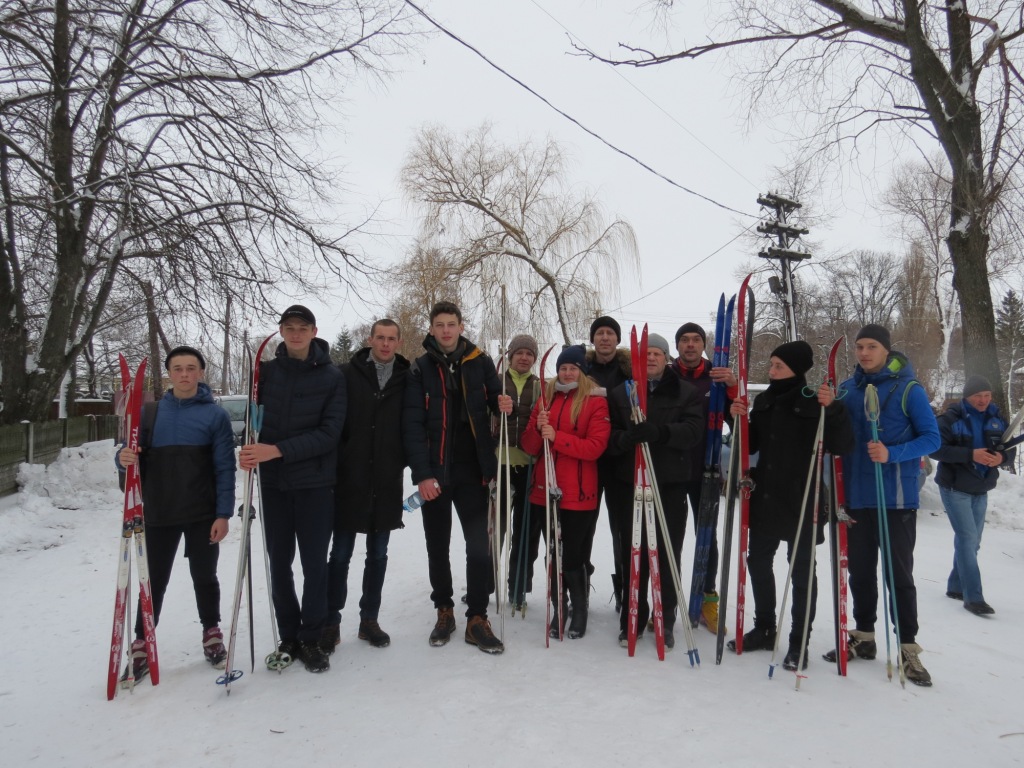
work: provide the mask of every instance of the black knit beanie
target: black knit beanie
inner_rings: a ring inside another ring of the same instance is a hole
[[[801,340],[781,344],[771,352],[771,357],[777,357],[781,360],[798,376],[804,376],[813,366],[813,351],[808,342]]]
[[[594,320],[590,328],[590,340],[592,344],[597,330],[602,327],[607,327],[612,329],[616,335],[617,343],[621,341],[621,328],[618,322],[609,316],[601,316]]]
[[[858,333],[855,340],[870,339],[878,341],[888,352],[892,347],[890,332],[883,326],[876,324],[869,324],[862,327]]]
[[[700,335],[703,344],[706,346],[707,340],[705,331],[698,323],[688,322],[678,328],[675,335],[675,342],[678,348],[679,341],[682,335],[689,333],[696,333]]]

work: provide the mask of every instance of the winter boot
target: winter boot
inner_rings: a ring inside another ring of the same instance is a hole
[[[964,602],[964,608],[973,614],[979,616],[984,616],[996,613],[994,610],[986,601],[982,600],[977,602]]]
[[[469,618],[465,634],[465,643],[476,645],[482,652],[490,654],[501,654],[504,650],[504,645],[494,634],[486,617],[482,616],[474,616]]]
[[[622,579],[619,574],[612,574],[611,576],[613,583],[613,597],[615,609],[615,613],[618,614],[621,612],[622,604],[623,588]]]
[[[311,642],[307,641],[300,644],[301,648],[300,653],[306,670],[312,673],[320,673],[329,671],[330,667],[330,661],[329,657],[322,649],[319,642]]]
[[[743,651],[769,650],[774,647],[776,636],[776,627],[759,627],[755,625],[755,627],[743,635]],[[731,640],[726,644],[730,651],[736,652],[736,644],[735,640]]]
[[[902,658],[904,673],[907,679],[916,685],[926,687],[932,686],[932,681],[930,675],[921,662],[919,656],[923,649],[917,643],[905,643],[900,646]]]
[[[282,639],[276,652],[269,654],[265,657],[265,664],[269,670],[279,672],[290,665],[301,656],[301,647],[298,641],[294,639]]]
[[[120,679],[121,688],[129,689],[149,674],[148,659],[146,653],[146,645],[144,639],[134,639],[131,645],[131,659]]]
[[[206,659],[214,668],[223,669],[226,663],[227,651],[224,645],[222,631],[217,627],[212,627],[203,631],[203,643],[204,655]]]
[[[323,628],[319,643],[322,651],[328,655],[333,654],[336,648],[340,643],[340,624],[331,624]]]
[[[566,583],[568,574],[563,573],[563,582],[561,600],[556,599],[557,585],[556,579],[552,578],[551,591],[551,601],[552,607],[551,622],[549,628],[549,638],[560,639],[560,616],[568,616],[567,606]]]
[[[664,627],[664,643],[666,650],[672,650],[675,644],[674,635],[674,627],[667,624]]]
[[[379,648],[384,648],[390,646],[390,638],[388,634],[382,630],[377,621],[362,620],[360,623],[358,634],[359,639],[368,641],[372,647]]]
[[[567,633],[570,639],[582,638],[586,632],[588,620],[588,610],[589,586],[586,571],[581,568],[564,574],[573,608],[571,622]]]
[[[797,671],[799,665],[800,653],[800,645],[790,645],[783,661],[783,669],[790,671]],[[802,670],[806,670],[808,666],[808,655],[805,654],[802,667]]]
[[[874,632],[868,632],[856,630],[850,630],[847,647],[847,661],[857,658],[868,660],[875,660],[877,653],[877,649]],[[836,663],[836,650],[834,649],[824,654],[823,658],[831,663]]]
[[[451,636],[456,630],[456,624],[454,616],[454,608],[437,608],[437,621],[429,637],[429,642],[431,646],[438,647],[446,645],[449,641]]]
[[[707,628],[712,633],[717,635],[719,624],[719,596],[717,592],[704,593],[699,620],[699,623]],[[727,628],[723,627],[723,631],[727,633]]]

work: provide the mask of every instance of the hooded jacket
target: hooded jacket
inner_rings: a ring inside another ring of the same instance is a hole
[[[151,435],[140,433],[140,446],[146,446],[139,456],[146,525],[182,525],[220,517],[227,519],[234,514],[235,468],[234,437],[228,415],[215,401],[207,384],[199,381],[197,395],[184,399],[176,398],[172,390],[166,391],[159,404]]]
[[[548,410],[550,421],[556,432],[555,440],[551,444],[554,462],[556,486],[561,490],[560,508],[566,510],[590,511],[598,508],[598,482],[597,459],[604,453],[610,432],[607,400],[603,388],[595,387],[583,405],[575,424],[571,421],[571,410],[576,392],[555,392]],[[538,400],[522,438],[522,448],[532,455],[539,456],[543,450],[543,440],[537,428],[537,415],[542,403]],[[537,461],[529,494],[530,502],[543,507],[547,490],[547,482],[544,461]]]
[[[484,482],[488,482],[497,475],[496,441],[491,437],[490,414],[498,412],[497,399],[501,392],[501,383],[491,358],[461,335],[455,351],[446,356],[429,334],[422,343],[426,352],[413,362],[404,398],[403,419],[403,441],[414,484],[433,477],[444,485],[454,482],[455,435],[467,426],[472,435],[477,463]],[[468,426],[459,422],[464,418],[468,419]]]
[[[347,530],[363,533],[390,531],[403,527],[402,514],[403,475],[405,464],[401,421],[405,390],[410,364],[402,355],[395,355],[392,374],[382,390],[379,386],[375,364],[370,358],[370,348],[364,348],[340,368],[346,383],[347,412],[339,446],[335,503],[338,522]]]
[[[300,360],[289,357],[285,343],[278,344],[274,359],[260,364],[259,401],[264,407],[263,423],[259,438],[261,443],[274,444],[281,452],[283,457],[260,463],[260,479],[266,486],[282,490],[308,489],[334,486],[336,479],[337,449],[346,413],[345,379],[330,358],[327,341],[313,337],[307,359]]]
[[[854,428],[855,444],[851,451],[842,457],[848,509],[873,509],[878,507],[874,464],[867,454],[867,445],[872,439],[871,426],[865,414],[864,403],[867,384],[874,384],[878,390],[880,409],[878,424],[879,439],[889,450],[887,462],[881,465],[886,509],[917,509],[919,505],[918,476],[920,472],[920,458],[937,450],[940,445],[938,427],[925,390],[915,381],[913,367],[902,353],[891,351],[881,370],[872,374],[866,374],[860,366],[856,366],[853,376],[841,385],[840,390],[845,393],[843,402],[850,413]]]
[[[941,487],[971,494],[983,494],[995,488],[999,472],[998,467],[981,467],[973,461],[973,451],[977,448],[992,448],[1000,442],[1007,425],[995,403],[991,403],[985,411],[980,413],[964,400],[949,406],[937,419],[941,440],[941,447],[930,455],[939,462],[934,481]],[[972,422],[972,411],[980,417],[981,423],[980,444],[976,441]],[[1012,461],[1015,455],[1015,448],[1003,453],[1004,463]]]

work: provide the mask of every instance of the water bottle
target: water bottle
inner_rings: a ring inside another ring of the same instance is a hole
[[[420,507],[423,503],[423,499],[418,490],[403,501],[403,509],[406,514],[414,511]]]

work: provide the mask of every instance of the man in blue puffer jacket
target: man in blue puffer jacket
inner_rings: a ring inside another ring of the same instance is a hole
[[[172,385],[158,404],[145,404],[145,409],[157,408],[150,431],[143,417],[138,454],[123,446],[116,457],[119,467],[140,463],[149,570],[155,620],[159,622],[162,605],[179,542],[183,537],[203,633],[204,657],[216,667],[222,667],[226,656],[220,624],[220,587],[217,575],[219,544],[228,533],[228,522],[233,513],[235,477],[234,441],[229,415],[215,403],[209,388],[201,379],[206,366],[202,354],[192,347],[180,346],[170,351],[164,363]],[[136,639],[132,645],[132,662],[136,681],[148,673],[141,613],[137,610]]]
[[[913,575],[913,555],[916,539],[916,517],[919,501],[920,458],[933,452],[940,444],[938,428],[924,388],[915,380],[912,365],[902,353],[891,351],[890,332],[882,326],[869,323],[858,332],[855,345],[858,364],[852,377],[842,384],[846,408],[851,414],[856,441],[853,452],[843,456],[848,511],[854,522],[849,529],[848,546],[850,585],[856,629],[850,632],[848,652],[850,658],[875,659],[876,652],[874,632],[877,615],[878,591],[877,573],[879,545],[878,504],[875,466],[881,464],[894,583],[889,586],[890,612],[899,617],[895,621],[906,678],[918,685],[931,686],[931,677],[920,661],[921,647],[915,642],[918,630],[917,595]],[[874,442],[864,405],[867,384],[875,384],[879,398],[878,442]],[[824,658],[835,661],[834,649]]]
[[[275,358],[260,366],[259,401],[265,407],[260,442],[242,447],[239,464],[245,469],[260,468],[261,491],[274,605],[281,640],[279,652],[301,659],[309,672],[324,672],[330,668],[329,657],[318,644],[327,619],[328,555],[334,519],[334,488],[336,481],[338,447],[346,412],[345,378],[330,359],[328,343],[317,337],[316,319],[310,309],[297,304],[286,309],[278,322],[283,341],[276,350]],[[297,544],[303,572],[302,601],[296,593],[292,568]]]
[[[1013,460],[1016,449],[998,450],[1007,426],[992,398],[991,384],[984,376],[973,375],[966,380],[962,401],[953,404],[938,418],[942,446],[931,456],[940,462],[935,477],[947,516],[954,531],[954,563],[947,581],[947,597],[963,601],[965,609],[978,616],[990,615],[996,611],[984,600],[978,557],[987,507],[987,492],[996,486],[999,466]]]

